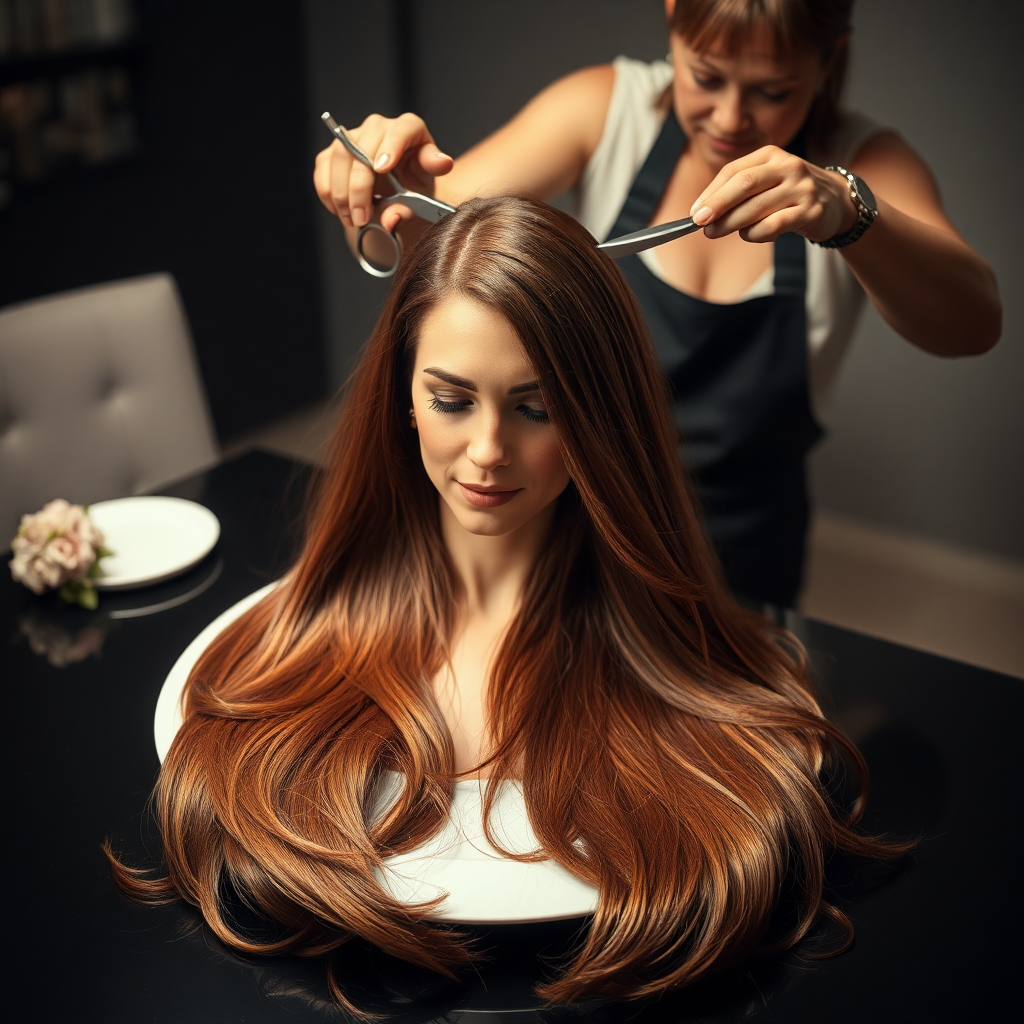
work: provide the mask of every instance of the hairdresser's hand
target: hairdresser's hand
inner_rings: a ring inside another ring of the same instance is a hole
[[[847,181],[837,172],[824,170],[775,146],[766,146],[728,164],[722,169],[693,205],[691,212],[695,222],[705,227],[704,234],[714,239],[736,231],[749,242],[770,242],[785,232],[796,232],[813,241],[822,241],[851,230],[857,219],[856,208],[851,200]]]
[[[407,112],[394,120],[373,113],[357,128],[349,130],[349,135],[374,163],[376,174],[351,156],[338,140],[334,141],[317,155],[314,173],[314,184],[320,200],[329,211],[339,217],[346,228],[358,228],[368,223],[373,213],[373,194],[386,195],[393,192],[384,174],[391,171],[407,189],[433,196],[435,177],[449,173],[454,163],[453,159],[440,151],[422,119]],[[407,207],[395,204],[381,210],[380,223],[389,231],[395,231],[401,223],[411,221],[414,215]]]

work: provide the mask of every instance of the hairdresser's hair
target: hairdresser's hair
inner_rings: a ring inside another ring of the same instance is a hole
[[[530,198],[504,197],[469,201],[434,227],[408,252],[349,390],[299,559],[280,587],[216,638],[192,672],[185,691],[184,720],[163,765],[154,797],[167,869],[159,878],[113,861],[118,883],[133,898],[156,901],[180,897],[199,907],[218,938],[244,951],[325,953],[335,997],[349,1005],[337,979],[343,942],[354,933],[405,960],[450,974],[473,957],[461,937],[426,918],[436,904],[407,906],[394,899],[374,878],[383,857],[421,845],[447,822],[455,777],[452,742],[431,686],[448,653],[460,587],[440,536],[438,495],[423,469],[408,415],[411,369],[419,324],[434,305],[449,296],[470,296],[507,318],[538,375],[571,481],[559,499],[550,539],[527,579],[520,608],[496,656],[489,688],[488,806],[501,784],[521,779],[529,818],[546,854],[600,890],[599,907],[571,962],[540,993],[561,1002],[596,994],[630,999],[658,992],[748,955],[766,939],[785,890],[795,903],[771,935],[779,948],[797,943],[821,912],[846,920],[823,901],[823,865],[831,850],[890,855],[895,848],[861,836],[825,793],[821,778],[838,744],[864,764],[812,699],[800,644],[729,598],[683,479],[662,376],[633,297],[616,267],[573,218]],[[375,818],[375,803],[386,770],[404,773],[406,783],[397,804]],[[276,923],[256,936],[240,928],[230,910],[232,899]]]
[[[670,31],[679,34],[698,51],[721,45],[729,56],[734,56],[746,45],[755,27],[761,24],[767,26],[776,52],[784,58],[809,49],[818,53],[823,63],[834,60],[830,74],[812,104],[807,123],[809,141],[821,148],[826,148],[838,124],[840,104],[848,66],[848,48],[843,41],[850,29],[854,0],[677,0],[669,23]]]

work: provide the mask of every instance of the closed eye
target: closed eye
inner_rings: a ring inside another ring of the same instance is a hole
[[[429,407],[436,411],[444,413],[455,413],[463,411],[472,403],[468,400],[444,400],[435,394],[429,403]]]
[[[528,405],[520,405],[516,409],[521,412],[526,419],[532,422],[543,423],[550,422],[550,417],[548,413],[545,409],[538,409]]]
[[[783,102],[790,97],[792,90],[786,90],[779,92],[772,92],[763,88],[758,90],[762,96],[770,102],[779,103]]]

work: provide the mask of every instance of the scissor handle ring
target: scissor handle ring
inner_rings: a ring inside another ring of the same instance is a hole
[[[367,273],[379,278],[387,278],[393,275],[398,267],[402,252],[402,245],[401,240],[397,234],[389,232],[381,225],[374,223],[370,223],[359,228],[356,243],[356,253],[359,264]],[[371,231],[381,233],[390,241],[395,255],[394,263],[389,267],[385,268],[369,259],[363,252],[363,240],[366,233]]]

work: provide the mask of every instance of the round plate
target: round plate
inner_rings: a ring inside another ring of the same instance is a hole
[[[515,924],[566,919],[593,914],[598,902],[598,891],[552,860],[523,863],[503,856],[485,839],[482,818],[482,802],[487,780],[464,780],[455,783],[451,817],[443,830],[413,851],[386,859],[377,881],[397,899],[411,904],[442,896],[446,897],[430,918],[464,924]],[[275,582],[255,592],[222,613],[198,634],[174,664],[162,687],[156,706],[154,734],[158,756],[162,762],[182,721],[180,699],[190,671],[209,644],[228,625],[279,585]],[[512,783],[500,790],[492,812],[492,830],[503,847],[515,853],[529,853],[540,846],[530,825],[521,788]],[[376,813],[382,813],[398,795],[403,776],[390,772],[389,783],[380,795]]]
[[[97,589],[108,590],[144,586],[162,581],[182,573],[203,559],[212,549],[219,538],[220,525],[216,516],[204,506],[184,499],[161,496],[138,496],[99,502],[89,506],[89,517],[104,534],[106,546],[115,553],[99,562],[104,574],[93,581]]]

